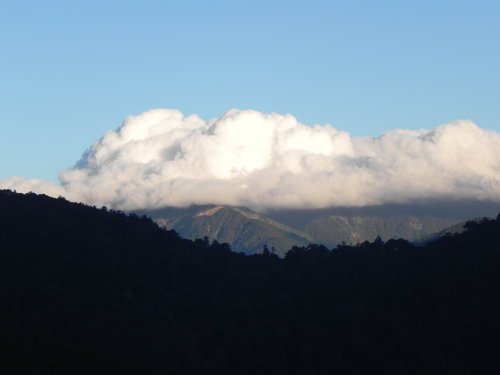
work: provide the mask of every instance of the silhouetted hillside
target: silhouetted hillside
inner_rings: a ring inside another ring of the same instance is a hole
[[[500,275],[500,218],[469,223],[464,233],[446,236],[419,249],[404,240],[366,242],[354,247],[340,246],[331,251],[321,246],[293,247],[283,260],[270,254],[247,256],[231,252],[228,245],[180,239],[174,232],[162,230],[147,217],[128,216],[44,196],[0,191],[0,330],[1,334],[0,369],[3,374],[84,374],[102,372],[113,374],[405,374],[497,374],[500,370]]]

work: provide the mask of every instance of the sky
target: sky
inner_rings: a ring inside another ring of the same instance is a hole
[[[329,124],[352,137],[376,137],[395,129],[433,129],[456,120],[470,120],[480,128],[500,132],[500,25],[500,1],[272,1],[73,1],[0,1],[0,179],[18,176],[37,178],[56,183],[59,175],[79,161],[84,153],[109,131],[115,131],[129,115],[137,115],[154,108],[169,108],[181,111],[185,115],[195,114],[205,121],[220,119],[231,109],[252,110],[267,114],[292,114],[300,125]]]

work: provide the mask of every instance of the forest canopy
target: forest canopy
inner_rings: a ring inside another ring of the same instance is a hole
[[[261,254],[248,256],[231,251],[228,245],[202,239],[191,241],[158,227],[151,219],[34,194],[19,194],[2,189],[0,193],[0,323],[2,347],[0,366],[2,373],[85,373],[100,371],[115,373],[238,374],[362,374],[443,374],[498,373],[500,366],[498,351],[500,344],[500,275],[500,217],[468,222],[463,233],[445,236],[418,248],[405,240],[364,242],[355,246],[340,245],[332,250],[315,244],[292,248],[282,260],[268,249]]]

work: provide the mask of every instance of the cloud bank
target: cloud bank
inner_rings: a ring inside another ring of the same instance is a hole
[[[470,121],[457,121],[429,130],[394,130],[377,137],[356,137],[327,125],[308,126],[300,123],[291,115],[267,114],[249,110],[231,110],[219,118],[206,121],[195,115],[185,116],[177,110],[155,109],[126,119],[119,129],[107,133],[87,150],[74,167],[60,173],[60,185],[15,177],[0,182],[0,187],[66,197],[71,200],[126,210],[213,203],[246,206],[261,210],[281,208],[319,208],[339,206],[357,206],[410,202],[429,199],[472,199],[500,201],[500,133],[482,129]]]

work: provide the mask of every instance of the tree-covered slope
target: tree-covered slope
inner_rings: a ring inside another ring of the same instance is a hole
[[[294,247],[283,259],[268,254],[247,256],[231,252],[227,245],[180,239],[175,233],[163,230],[149,219],[101,210],[33,194],[22,195],[0,190],[0,367],[2,374],[86,374],[91,373],[126,374],[402,374],[499,374],[500,315],[500,219],[471,222],[464,233],[444,237],[421,248],[402,240],[365,242],[356,247],[340,246],[331,251],[321,246]]]

